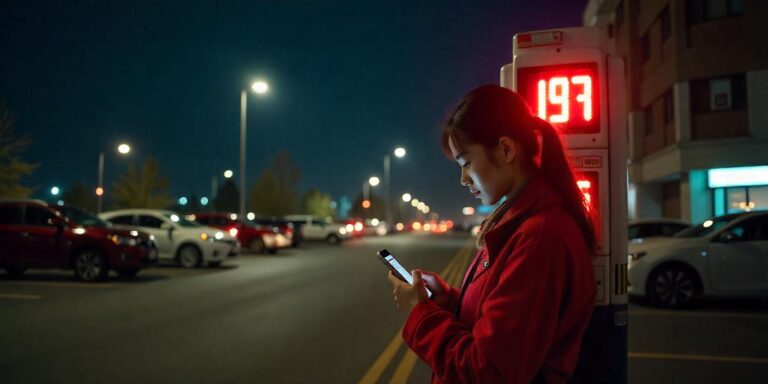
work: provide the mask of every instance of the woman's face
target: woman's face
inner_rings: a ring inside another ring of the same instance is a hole
[[[448,142],[453,156],[461,168],[461,176],[460,181],[462,185],[468,187],[471,194],[475,197],[481,199],[482,203],[488,205],[492,205],[498,202],[511,188],[511,183],[509,170],[501,164],[504,164],[503,157],[499,158],[496,149],[486,152],[485,148],[479,144],[465,144],[461,150],[457,148],[452,138]],[[490,161],[489,155],[498,157],[495,164]]]

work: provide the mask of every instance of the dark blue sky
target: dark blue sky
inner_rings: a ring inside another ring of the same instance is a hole
[[[343,195],[353,199],[369,175],[382,175],[382,156],[400,144],[408,150],[407,158],[393,162],[393,197],[408,191],[445,216],[458,217],[462,206],[477,203],[458,182],[458,167],[443,157],[439,145],[439,126],[452,106],[471,88],[486,83],[498,83],[499,68],[512,60],[512,35],[526,30],[579,26],[586,0],[484,1],[51,1],[5,0],[0,3],[0,96],[17,117],[16,132],[30,135],[34,141],[23,158],[41,165],[24,183],[38,188],[38,196],[43,196],[51,185],[67,186],[76,181],[96,186],[98,150],[107,149],[105,185],[109,188],[129,163],[137,164],[150,154],[158,159],[174,194],[210,195],[211,177],[239,165],[239,92],[253,77],[267,78],[272,89],[266,97],[248,96],[248,176],[250,185],[279,150],[289,151],[302,171],[301,188],[317,187],[337,199]],[[130,142],[135,150],[128,158],[118,158],[113,148],[120,140]]]

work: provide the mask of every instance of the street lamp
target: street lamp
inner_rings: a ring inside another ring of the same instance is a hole
[[[51,195],[56,196],[60,193],[60,191],[59,187],[55,186],[53,186],[50,190]]]
[[[380,180],[377,176],[373,176],[368,179],[368,181],[363,183],[363,207],[366,209],[370,208],[371,204],[370,199],[370,187],[372,186],[374,187],[380,184]]]
[[[99,152],[98,175],[98,184],[96,189],[97,201],[97,213],[102,213],[103,203],[104,188],[103,184],[105,160],[104,152],[103,150]],[[118,153],[125,155],[131,151],[131,147],[125,143],[120,143],[117,148]]]
[[[246,183],[246,168],[245,164],[246,156],[246,120],[247,98],[247,92],[244,88],[241,92],[241,111],[240,132],[241,136],[240,151],[240,196],[239,217],[245,217],[245,205]],[[251,90],[257,94],[265,94],[269,88],[268,84],[262,80],[257,80],[251,84]]]
[[[407,203],[411,201],[412,199],[412,198],[411,194],[407,193],[404,193],[402,196],[402,201]]]
[[[391,225],[391,198],[390,200],[391,184],[390,157],[389,153],[384,156],[384,177],[386,184],[385,194],[386,210],[386,219],[387,225]],[[406,154],[406,150],[402,147],[398,147],[394,149],[394,155],[398,158],[403,158]]]

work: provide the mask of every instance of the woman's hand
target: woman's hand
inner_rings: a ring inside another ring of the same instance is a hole
[[[421,272],[415,269],[412,274],[414,284],[411,285],[403,281],[397,277],[390,270],[388,277],[394,288],[393,292],[396,305],[400,309],[408,312],[421,302],[428,299],[425,283],[421,276]]]
[[[432,293],[432,299],[436,304],[445,309],[451,311],[456,304],[452,302],[451,292],[451,288],[437,273],[433,272],[417,270],[420,274],[427,287]]]

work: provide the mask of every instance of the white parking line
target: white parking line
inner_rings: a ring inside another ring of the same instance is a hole
[[[760,318],[764,317],[768,318],[768,313],[763,312],[755,313],[727,313],[705,312],[677,311],[646,310],[637,310],[629,309],[629,316],[659,316],[682,317],[713,317],[736,318]]]

